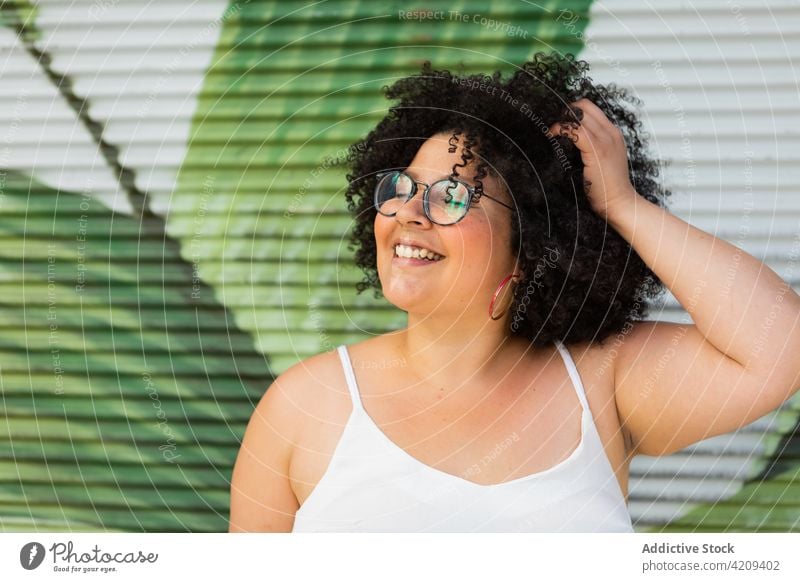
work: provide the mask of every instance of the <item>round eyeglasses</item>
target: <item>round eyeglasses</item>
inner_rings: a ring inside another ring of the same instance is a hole
[[[477,192],[474,187],[453,177],[437,181],[430,185],[425,183],[416,181],[406,173],[399,171],[377,173],[378,181],[375,189],[374,202],[376,210],[381,214],[388,217],[395,216],[402,206],[414,196],[418,185],[424,186],[423,195],[423,207],[426,217],[432,222],[439,225],[452,225],[464,219]],[[484,196],[512,210],[514,208],[487,194],[481,193],[480,197]]]

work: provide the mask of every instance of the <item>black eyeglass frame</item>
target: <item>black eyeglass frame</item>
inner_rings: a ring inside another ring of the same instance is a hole
[[[442,226],[447,226],[456,224],[465,218],[471,207],[473,202],[477,202],[484,196],[509,209],[514,212],[514,208],[497,199],[483,192],[478,195],[476,188],[465,182],[456,178],[450,177],[442,179],[430,184],[415,180],[409,175],[403,171],[395,170],[393,171],[380,172],[376,174],[378,180],[376,184],[373,199],[373,203],[375,208],[381,215],[389,217],[396,215],[397,211],[390,214],[381,211],[378,202],[378,189],[384,177],[394,174],[400,174],[406,176],[415,186],[403,202],[405,204],[415,196],[418,190],[417,185],[422,185],[426,188],[423,191],[423,209],[426,216],[432,223]],[[454,183],[462,184],[466,189],[470,197],[470,203],[462,216],[456,221],[443,224],[434,220],[431,216],[430,211],[428,194],[432,186],[441,182]]]

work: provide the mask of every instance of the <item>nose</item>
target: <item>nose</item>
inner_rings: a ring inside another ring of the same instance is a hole
[[[402,224],[406,224],[412,222],[425,226],[429,226],[432,224],[425,214],[423,203],[423,197],[420,190],[425,187],[418,183],[414,183],[414,191],[410,199],[405,202],[397,212],[395,216],[396,220]]]

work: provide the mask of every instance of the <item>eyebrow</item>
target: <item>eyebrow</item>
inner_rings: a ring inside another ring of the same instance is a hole
[[[417,177],[412,174],[413,173],[409,172],[408,167],[407,167],[399,171],[406,174],[412,178],[412,179],[417,180]]]

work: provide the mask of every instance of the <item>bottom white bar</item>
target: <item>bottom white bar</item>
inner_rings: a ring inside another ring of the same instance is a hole
[[[46,534],[0,534],[0,580],[94,579],[99,580],[162,580],[172,576],[201,575],[203,580],[216,576],[288,581],[326,580],[412,582],[419,580],[501,581],[523,581],[607,577],[617,580],[748,580],[800,581],[800,534],[355,534],[164,534],[50,533]]]

